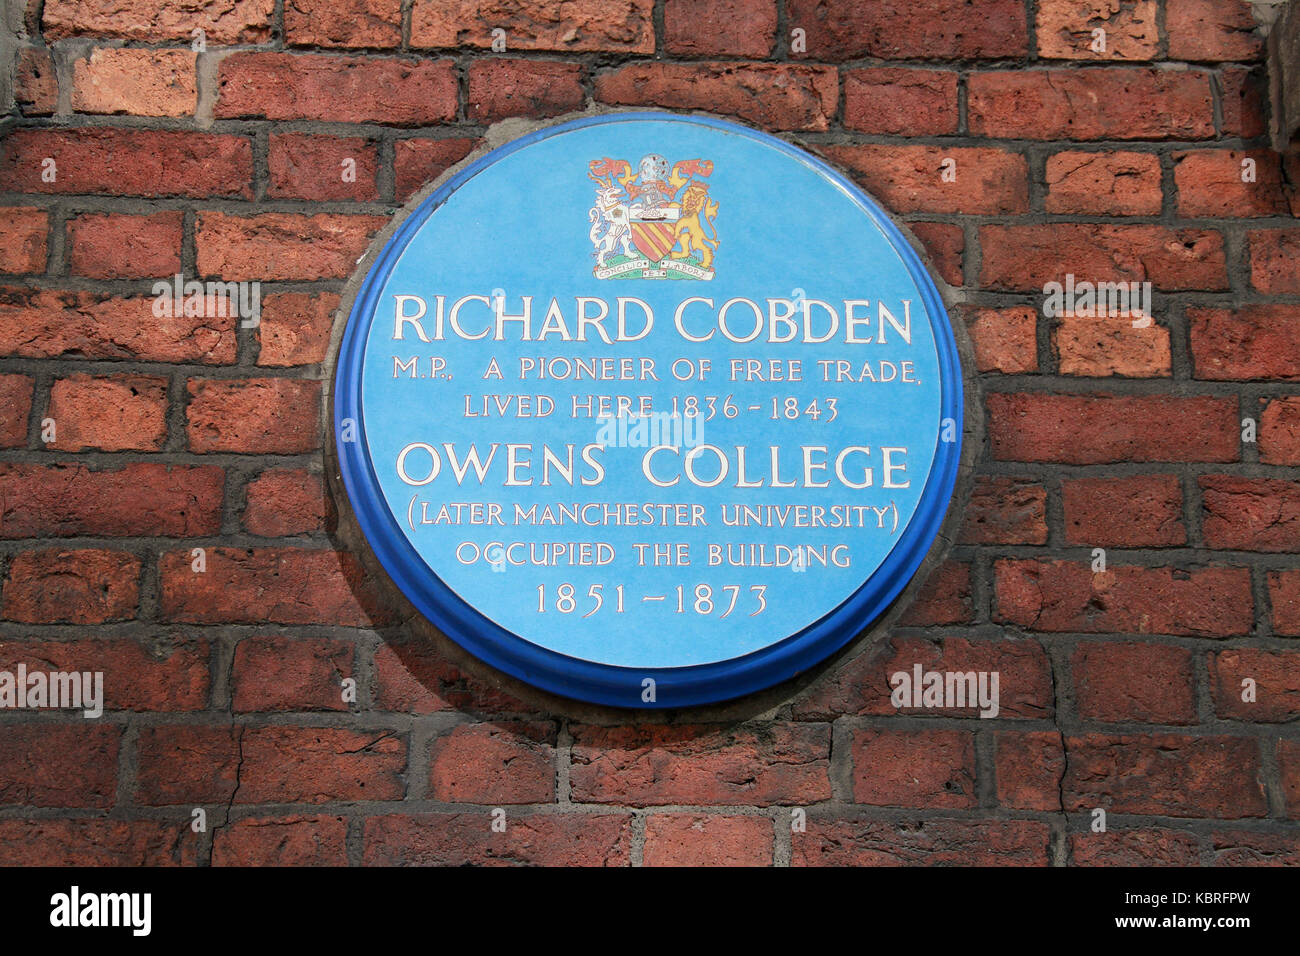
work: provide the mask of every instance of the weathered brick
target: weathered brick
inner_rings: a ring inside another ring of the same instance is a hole
[[[263,297],[259,326],[260,346],[258,365],[282,367],[323,363],[326,357],[335,311],[339,305],[339,296],[331,293],[282,293]]]
[[[973,733],[956,730],[902,730],[870,728],[853,732],[853,802],[879,806],[955,809],[973,808],[978,805]],[[924,762],[917,760],[918,752],[926,754]]]
[[[772,821],[762,816],[718,816],[677,813],[669,814],[658,813],[647,816],[643,854],[643,866],[770,866],[773,862],[774,839]]]
[[[570,781],[573,801],[644,806],[659,804],[752,805],[813,803],[831,797],[829,774],[830,728],[824,725],[790,724],[767,724],[757,728],[686,725],[660,726],[574,727]]]
[[[341,640],[274,637],[259,637],[242,640],[235,648],[232,676],[232,705],[234,710],[255,712],[322,710],[348,711],[350,705],[343,700],[342,681],[353,676],[356,647],[352,642]]]
[[[496,806],[512,804],[549,803],[556,799],[555,762],[556,727],[551,723],[499,722],[479,724],[463,724],[434,739],[429,754],[429,794],[434,799],[450,803],[476,803]]]
[[[89,51],[88,55],[75,61],[71,102],[73,111],[96,114],[126,114],[135,116],[176,117],[193,115],[197,105],[196,53],[190,50],[99,48]]]
[[[19,374],[0,374],[0,448],[24,447],[27,443],[28,422],[32,405],[34,381],[30,376]]]
[[[1300,743],[1293,739],[1278,739],[1277,744],[1277,753],[1282,789],[1287,809],[1287,816],[1292,819],[1300,819]]]
[[[818,60],[849,60],[864,57],[891,59],[996,59],[1022,57],[1027,53],[1027,24],[1024,5],[1016,0],[914,0],[902,16],[896,9],[879,4],[866,4],[849,0],[791,0],[787,5],[788,27],[806,30],[806,52],[798,55]]]
[[[1082,811],[1101,806],[1114,813],[1158,814],[1162,816],[1235,818],[1264,816],[1267,812],[1257,742],[1254,738],[1207,736],[1086,734],[1067,737],[1068,760],[1062,788],[1066,811]]]
[[[193,570],[190,549],[165,552],[159,560],[161,614],[164,620],[189,623],[314,624],[361,627],[385,623],[388,618],[376,596],[376,582],[366,576],[354,556],[331,551],[282,548],[253,549],[207,548],[203,573]]]
[[[1138,0],[1119,4],[1111,0],[1044,0],[1037,4],[1036,29],[1038,55],[1045,59],[1143,61],[1155,59],[1158,51],[1157,0]],[[1104,46],[1098,50],[1094,30],[1104,30]]]
[[[1300,545],[1300,485],[1293,481],[1225,475],[1206,475],[1199,478],[1203,502],[1202,533],[1209,548],[1270,552],[1294,552]]]
[[[181,250],[183,238],[183,213],[178,210],[166,210],[146,215],[111,213],[84,213],[68,221],[69,269],[74,274],[101,279],[135,278],[140,277],[169,278],[181,272]]]
[[[1195,834],[1169,830],[1147,828],[1127,830],[1108,828],[1104,833],[1084,832],[1070,835],[1070,863],[1077,866],[1194,866],[1199,864],[1199,843]]]
[[[1294,305],[1253,304],[1231,309],[1192,306],[1187,309],[1192,355],[1196,378],[1210,380],[1300,380],[1300,308]]]
[[[28,116],[50,116],[58,109],[58,87],[56,70],[50,49],[31,47],[22,47],[19,52],[14,67],[14,95],[21,112]]]
[[[1300,636],[1300,570],[1272,571],[1268,576],[1269,600],[1273,610],[1273,628],[1275,633],[1288,636]]]
[[[101,818],[9,820],[0,821],[0,866],[73,866],[116,867],[195,866],[198,861],[198,843],[187,828],[177,827],[173,821],[105,819]]]
[[[958,128],[958,75],[955,71],[908,68],[877,67],[847,71],[844,75],[844,126],[867,133],[918,136],[954,134]]]
[[[97,376],[81,373],[56,380],[52,385],[46,418],[55,423],[55,438],[47,447],[67,451],[94,449],[105,451],[157,451],[164,446],[167,436],[167,378],[139,375]]]
[[[478,144],[477,140],[462,138],[432,139],[411,139],[397,140],[394,145],[394,169],[396,196],[399,201],[405,201],[427,183],[431,182],[474,150]]]
[[[1268,400],[1259,419],[1258,442],[1260,460],[1266,464],[1287,465],[1300,465],[1300,397],[1282,397]]]
[[[1005,559],[995,562],[996,609],[994,617],[997,621],[1040,632],[1171,634],[1206,637],[1220,637],[1250,633],[1253,617],[1249,569],[1211,567],[1182,572],[1168,567],[1109,566],[1105,572],[1093,572],[1088,562]]]
[[[1237,867],[1252,866],[1300,866],[1300,835],[1293,830],[1285,833],[1264,833],[1253,831],[1239,831],[1217,832],[1212,835],[1212,846],[1215,866]]]
[[[1253,648],[1236,648],[1207,654],[1207,664],[1216,713],[1221,719],[1279,723],[1295,721],[1300,715],[1300,653],[1293,651],[1272,651]],[[1254,701],[1243,700],[1245,689],[1242,683],[1249,678],[1254,682]]]
[[[491,48],[495,29],[504,30],[508,50],[542,50],[571,52],[654,53],[653,0],[545,0],[523,5],[504,0],[413,0],[411,20],[411,45],[416,48]]]
[[[917,594],[911,605],[899,620],[900,625],[921,627],[958,624],[969,621],[972,615],[971,584],[971,569],[967,562],[948,561],[934,570]]]
[[[764,58],[772,51],[777,25],[777,13],[775,0],[667,0],[664,6],[664,48],[671,54],[690,56],[708,56],[719,55]]]
[[[1176,71],[1136,68],[1081,68],[1068,69],[993,71],[972,74],[969,81],[968,102],[970,133],[979,136],[1049,140],[1059,139],[1184,140],[1211,139],[1215,134],[1209,74],[1200,70]]]
[[[1242,218],[1281,215],[1289,211],[1287,190],[1283,186],[1280,156],[1268,150],[1243,151],[1214,149],[1175,153],[1173,158],[1178,212],[1186,218],[1207,217]],[[1248,182],[1242,181],[1247,172],[1242,165],[1248,162],[1253,163],[1254,179]]]
[[[1082,719],[1103,722],[1141,722],[1180,725],[1195,724],[1197,719],[1191,652],[1187,648],[1147,643],[1080,642],[1071,658],[1077,712]]]
[[[291,198],[321,201],[341,200],[370,201],[377,199],[376,173],[378,162],[376,142],[358,137],[339,137],[292,133],[274,134],[269,137],[268,165],[270,177],[268,196],[276,198]]]
[[[931,222],[912,222],[907,225],[924,247],[930,258],[933,269],[943,280],[954,286],[964,285],[963,268],[963,257],[965,245],[965,231],[959,226],[954,224]]]
[[[296,815],[287,817],[261,817],[240,819],[213,831],[212,866],[296,866],[347,866],[346,848],[347,820],[341,816],[308,816]]]
[[[1134,321],[1143,321],[1130,316],[1102,316],[1062,315],[1053,331],[1053,341],[1058,357],[1058,369],[1061,374],[1089,377],[1123,376],[1132,378],[1166,376],[1171,375],[1170,329],[1153,322],[1145,326],[1135,326]]]
[[[1163,200],[1160,162],[1156,154],[1127,151],[1086,152],[1080,151],[1062,151],[1049,156],[1046,161],[1045,178],[1048,191],[1045,200],[1045,210],[1052,213],[1111,216],[1154,216],[1160,213]]]
[[[210,648],[207,641],[170,637],[135,640],[115,637],[107,639],[86,638],[53,641],[6,641],[0,644],[0,666],[12,673],[20,662],[26,664],[28,671],[103,672],[103,706],[106,711],[125,710],[146,712],[202,710],[208,706],[210,682]]]
[[[1028,480],[998,476],[981,476],[976,479],[967,508],[959,544],[1043,544],[1047,543],[1046,508],[1046,489],[1040,484]]]
[[[101,549],[49,549],[21,551],[11,561],[3,590],[4,617],[9,620],[31,623],[97,624],[134,618],[138,605],[141,562],[137,556],[126,552]]]
[[[1222,67],[1220,73],[1223,135],[1252,138],[1262,135],[1267,131],[1266,108],[1268,98],[1266,70],[1240,67]]]
[[[468,72],[467,116],[471,121],[490,123],[508,117],[548,117],[580,109],[586,100],[582,84],[582,68],[579,64],[554,61],[494,58],[471,63]]]
[[[239,736],[245,728],[227,725],[221,726],[170,725],[144,725],[138,730],[135,802],[142,806],[217,804],[228,805],[239,786],[240,758]]]
[[[0,272],[16,274],[46,272],[49,224],[46,210],[30,207],[6,207],[0,210]]]
[[[763,127],[780,130],[826,130],[837,111],[838,79],[832,68],[778,63],[696,63],[636,62],[596,75],[595,94],[596,100],[613,105],[654,106],[691,110],[705,110],[725,115],[736,116]]]
[[[1094,281],[1150,281],[1156,289],[1167,291],[1190,289],[1214,291],[1228,289],[1223,238],[1218,232],[1192,229],[1172,230],[1160,225],[1109,225],[1085,223],[1056,223],[1041,225],[1011,226],[997,225],[980,227],[980,242],[983,252],[981,285],[996,290],[1040,292],[1047,282],[1064,282],[1068,273]]]
[[[1047,824],[1038,821],[1020,820],[997,821],[932,819],[912,822],[829,820],[810,820],[806,832],[792,835],[792,866],[1049,866],[1051,837]]]
[[[133,535],[186,537],[219,533],[225,476],[222,467],[130,463],[118,468],[94,470],[80,464],[58,464],[0,463],[0,538],[58,537],[83,535],[112,537]]]
[[[243,525],[252,534],[267,537],[282,537],[323,531],[333,523],[334,511],[331,498],[326,495],[321,476],[299,469],[277,469],[266,470],[249,482],[246,491],[246,503],[243,513]]]
[[[382,711],[425,714],[454,709],[497,714],[532,713],[536,708],[524,703],[486,681],[469,674],[444,657],[430,641],[418,640],[401,642],[389,640],[375,650],[375,707]]]
[[[630,864],[632,815],[624,813],[596,814],[532,814],[508,817],[505,832],[494,832],[484,824],[485,816],[482,812],[467,813],[410,814],[367,817],[364,827],[363,864],[370,866],[428,865],[451,866],[474,865],[540,865],[562,863],[567,866],[626,866]]]
[[[1163,474],[1063,480],[1061,485],[1064,514],[1064,530],[1067,544],[1088,547],[1167,547],[1185,545],[1187,538],[1182,518],[1182,491],[1177,475]]]
[[[222,452],[295,454],[314,450],[320,445],[318,422],[321,382],[297,379],[266,378],[262,379],[190,379],[187,388],[189,398],[186,410],[187,432],[190,450],[200,453]]]
[[[238,216],[215,212],[198,214],[196,226],[197,264],[200,275],[218,277],[224,281],[247,280],[346,278],[350,276],[366,249],[372,236],[389,222],[385,217],[367,215],[268,213],[249,216]]]
[[[1059,395],[1021,392],[988,394],[990,440],[995,459],[1081,464],[1117,462],[1175,461],[1228,462],[1239,459],[1239,428],[1236,399],[1202,396]]]
[[[1002,374],[1019,374],[1032,373],[1038,371],[1036,330],[1038,313],[1032,308],[1018,306],[1006,308],[984,308],[972,310],[967,321],[967,329],[971,337],[977,369],[981,372],[994,372]]]
[[[1214,62],[1229,61],[1247,61],[1262,58],[1263,45],[1250,5],[1246,0],[1167,0],[1166,27],[1169,38],[1169,56],[1173,59]]]
[[[995,735],[995,754],[996,792],[999,805],[1006,808],[1026,810],[1060,811],[1060,785],[1065,765],[1063,742],[1060,733],[1053,731],[1038,732],[1000,732]]]
[[[284,13],[286,39],[289,45],[361,48],[393,48],[401,44],[402,22],[402,0],[285,0]]]
[[[70,807],[109,808],[115,803],[120,728],[79,719],[77,724],[8,724],[0,738],[0,804],[34,807]]]
[[[825,147],[827,155],[847,168],[859,184],[888,208],[897,213],[914,212],[988,214],[1024,212],[1028,210],[1028,170],[1024,156],[998,149],[937,146],[856,145]],[[949,160],[956,162],[956,181],[943,182],[943,164]]]
[[[1272,229],[1248,232],[1248,239],[1252,286],[1262,294],[1300,294],[1300,230],[1286,229]]]
[[[137,40],[155,43],[167,40],[191,41],[194,28],[203,30],[207,42],[212,44],[261,43],[272,39],[274,19],[274,0],[170,0],[127,7],[114,0],[48,0],[43,6],[43,28],[47,40],[86,35]]]
[[[271,120],[316,120],[408,126],[433,125],[455,119],[457,108],[457,81],[452,59],[427,60],[265,52],[239,52],[222,59],[219,68],[219,96],[214,109],[217,118],[263,118]]]

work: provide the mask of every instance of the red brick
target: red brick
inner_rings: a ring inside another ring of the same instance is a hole
[[[363,863],[368,866],[422,865],[431,866],[560,864],[571,867],[624,866],[630,865],[632,816],[624,813],[596,814],[560,813],[507,816],[505,832],[493,832],[488,809],[481,812],[374,816],[365,819]]]
[[[792,835],[792,866],[1049,866],[1051,837],[1047,824],[1028,820],[987,821],[977,820],[931,820],[909,822],[832,820],[825,822],[810,820],[807,832]]]
[[[346,728],[267,727],[244,727],[240,752],[241,764],[236,803],[320,803],[355,800],[401,800],[405,789],[403,778],[407,762],[406,738],[392,730],[361,730]]]
[[[1231,309],[1188,307],[1187,312],[1190,323],[1190,340],[1196,378],[1208,380],[1300,380],[1300,307],[1293,305],[1271,305],[1257,304]]]
[[[884,806],[955,809],[974,808],[978,803],[975,780],[974,734],[966,731],[946,730],[901,730],[870,728],[856,731],[853,736],[853,800],[857,803]],[[921,753],[926,754],[923,761],[916,758]]]
[[[891,7],[845,0],[789,0],[787,18],[789,28],[805,29],[807,52],[795,55],[821,60],[849,60],[864,57],[891,59],[996,59],[1022,57],[1027,53],[1027,27],[1024,4],[1016,0],[914,0],[903,15]]]
[[[826,131],[837,110],[838,78],[832,68],[778,63],[694,63],[636,62],[596,75],[595,94],[596,100],[613,105],[654,106],[690,110],[703,110],[738,117],[767,129]]]
[[[1002,807],[1013,809],[1051,811],[1060,811],[1060,787],[1065,765],[1062,737],[1057,731],[1045,732],[1004,732],[995,734],[996,750],[995,763],[997,782],[997,800]]]
[[[1187,538],[1182,519],[1182,491],[1177,475],[1163,474],[1065,480],[1061,483],[1066,544],[1088,547],[1168,547],[1186,545]]]
[[[492,58],[471,63],[468,70],[468,90],[467,115],[472,122],[489,123],[508,117],[548,117],[580,109],[585,102],[581,64],[553,61],[501,59]]]
[[[55,66],[50,50],[31,47],[25,47],[20,50],[15,64],[14,89],[15,99],[23,114],[29,116],[49,116],[56,112],[58,104],[58,86]]]
[[[208,707],[210,680],[210,649],[207,641],[192,641],[171,637],[137,640],[123,638],[46,641],[0,641],[0,666],[12,672],[20,662],[26,664],[28,671],[103,672],[104,710],[157,711],[192,711]]]
[[[68,819],[0,820],[0,866],[45,866],[124,867],[197,865],[198,842],[188,828],[179,826],[174,821],[89,819]]]
[[[1080,642],[1071,658],[1071,670],[1074,680],[1077,713],[1082,719],[1103,722],[1139,722],[1181,725],[1196,724],[1195,682],[1190,651],[1182,647],[1143,643]]]
[[[1300,545],[1300,485],[1292,481],[1224,475],[1206,475],[1199,478],[1203,504],[1202,533],[1209,548],[1270,552],[1294,552]]]
[[[78,717],[78,723],[69,725],[47,724],[9,724],[0,736],[0,804],[33,807],[74,807],[107,808],[115,803],[120,727],[90,723]]]
[[[277,818],[245,818],[213,830],[212,866],[264,867],[269,866],[347,866],[346,842],[347,820],[340,816],[292,816]]]
[[[274,134],[269,137],[268,165],[270,177],[268,196],[275,198],[292,198],[319,201],[343,200],[370,201],[377,199],[376,172],[378,161],[376,145],[373,141],[357,137],[347,138],[294,133]],[[352,181],[345,181],[344,175],[352,175]]]
[[[1046,490],[1042,485],[1022,479],[998,476],[984,476],[976,479],[967,508],[959,544],[1043,544],[1047,543],[1046,510]]]
[[[107,451],[154,451],[162,449],[167,437],[167,378],[140,375],[100,376],[75,374],[53,382],[46,417],[54,421],[56,438],[47,447],[69,451],[92,449]]]
[[[332,122],[377,123],[395,126],[424,126],[450,121],[456,118],[458,92],[454,64],[450,59],[427,60],[265,52],[237,52],[221,60],[219,68],[219,98],[214,109],[217,118],[263,118],[271,120],[322,120]]]
[[[197,264],[200,275],[218,277],[224,281],[251,280],[346,278],[350,276],[366,249],[372,236],[389,222],[385,217],[369,215],[268,213],[249,216],[238,216],[217,212],[206,212],[198,214],[196,228]]]
[[[1219,637],[1249,633],[1253,620],[1249,570],[1244,568],[1209,567],[1193,571],[1112,565],[1104,572],[1093,572],[1088,562],[1005,559],[995,563],[997,621],[1042,632],[1173,634],[1206,637]]]
[[[46,210],[30,207],[6,207],[0,210],[0,272],[17,274],[26,273],[43,273],[46,269],[49,225]]]
[[[30,376],[19,374],[0,374],[0,448],[24,447],[27,442],[28,423],[32,402],[34,381]]]
[[[54,464],[4,463],[0,465],[0,538],[87,536],[189,536],[217,534],[220,530],[225,470],[215,466],[193,466],[134,463],[117,468],[94,470],[80,464]]]
[[[1236,399],[1205,396],[1060,395],[1021,392],[988,394],[990,439],[995,459],[1076,464],[1159,461],[1231,462],[1239,459],[1239,428]]]
[[[1143,61],[1155,59],[1158,51],[1157,10],[1156,0],[1137,0],[1119,5],[1111,0],[1042,0],[1037,6],[1036,29],[1038,55],[1045,59]],[[1093,51],[1095,28],[1105,32],[1104,51]]]
[[[192,571],[190,549],[165,552],[159,560],[161,614],[164,620],[189,623],[304,624],[325,624],[338,627],[364,627],[387,622],[388,614],[380,611],[375,582],[366,576],[354,556],[330,551],[282,548],[251,549],[207,548],[204,573]]]
[[[187,433],[191,450],[200,453],[221,452],[295,454],[319,448],[319,416],[320,382],[298,379],[266,378],[262,379],[192,379],[188,384]]]
[[[1066,738],[1068,760],[1062,787],[1065,809],[1072,812],[1104,807],[1109,813],[1132,813],[1179,817],[1215,817],[1223,819],[1264,816],[1267,811],[1257,741],[1252,738],[1209,736],[1083,734]]]
[[[667,0],[664,6],[664,42],[667,53],[688,56],[711,56],[718,55],[763,58],[772,52],[778,20],[775,0]]]
[[[1271,229],[1248,232],[1248,239],[1252,286],[1260,292],[1267,294],[1300,294],[1300,230]]]
[[[258,365],[282,367],[324,363],[326,356],[335,313],[339,304],[339,296],[331,293],[284,293],[263,297],[259,329],[261,346],[258,357]]]
[[[1155,154],[1126,151],[1101,152],[1062,151],[1047,157],[1045,181],[1048,190],[1045,200],[1045,211],[1052,213],[1111,216],[1158,216],[1162,207],[1162,177],[1159,159]]]
[[[1169,38],[1169,57],[1173,59],[1214,62],[1227,61],[1247,61],[1262,58],[1263,45],[1250,5],[1246,0],[1167,0],[1166,27]]]
[[[269,637],[243,639],[235,648],[232,676],[232,706],[235,711],[293,711],[324,710],[347,711],[351,706],[343,701],[342,680],[354,675],[355,644],[344,640]]]
[[[1223,238],[1218,232],[1189,229],[1174,230],[1158,225],[1110,225],[1086,223],[1055,223],[1040,225],[1012,226],[995,225],[980,227],[980,243],[983,253],[980,285],[993,290],[1040,292],[1047,282],[1064,282],[1067,273],[1102,281],[1150,281],[1156,289],[1167,291],[1190,289],[1214,291],[1228,289]]]
[[[766,724],[756,728],[691,725],[598,727],[584,725],[574,728],[570,781],[573,801],[644,806],[660,804],[754,805],[814,803],[831,797],[829,774],[830,728],[824,725]]]
[[[911,605],[899,620],[900,625],[921,627],[958,624],[970,621],[972,614],[970,568],[968,563],[948,561],[934,570],[917,594]]]
[[[269,469],[250,481],[246,490],[246,504],[243,514],[244,527],[252,534],[267,537],[281,537],[319,532],[327,528],[327,515],[331,526],[334,513],[331,500],[325,493],[321,476],[300,469]]]
[[[1218,217],[1237,218],[1282,215],[1288,212],[1288,198],[1283,186],[1280,157],[1275,153],[1265,150],[1248,151],[1216,149],[1174,153],[1175,182],[1178,193],[1177,210],[1183,218]],[[1256,181],[1243,183],[1243,161],[1254,160]]]
[[[1267,130],[1266,110],[1267,96],[1267,78],[1264,70],[1239,67],[1223,67],[1220,71],[1223,135],[1228,136],[1240,136],[1244,138],[1253,138],[1264,134]]]
[[[1209,139],[1215,136],[1209,74],[1201,71],[1176,71],[1136,68],[1081,68],[1066,69],[995,71],[972,74],[968,85],[969,132],[978,136],[1048,140],[1062,139],[1181,140]]]
[[[1300,397],[1282,397],[1268,400],[1259,419],[1258,441],[1260,461],[1267,464],[1286,465],[1300,465]]]
[[[1254,648],[1238,648],[1207,654],[1207,661],[1216,713],[1222,719],[1278,723],[1295,721],[1300,715],[1300,653],[1293,651],[1271,651]],[[1243,700],[1243,681],[1246,677],[1254,680],[1256,701],[1250,703]]]
[[[1199,864],[1199,843],[1195,834],[1176,831],[1144,828],[1131,830],[1108,830],[1102,833],[1089,832],[1070,834],[1070,863],[1076,866],[1111,866],[1126,867],[1149,866],[1195,866]]]
[[[250,140],[240,135],[117,128],[39,129],[30,128],[11,131],[0,145],[0,176],[15,192],[156,197],[168,196],[191,197],[219,196],[252,199],[252,153]],[[54,159],[55,182],[47,182],[42,179],[46,159]]]
[[[813,687],[805,697],[794,704],[794,716],[799,719],[821,719],[847,715],[927,714],[937,712],[923,707],[897,708],[893,705],[891,677],[900,670],[912,674],[917,663],[926,671],[957,672],[1000,672],[999,719],[1051,717],[1055,705],[1050,662],[1038,641],[1023,639],[971,639],[952,637],[930,639],[894,637],[886,644],[856,657]],[[953,708],[940,710],[943,716],[976,716],[979,707]]]
[[[287,0],[284,9],[286,39],[290,45],[299,46],[370,48],[390,48],[400,46],[402,27],[402,0]]]
[[[1277,742],[1277,752],[1282,788],[1287,808],[1287,816],[1292,819],[1300,818],[1300,742],[1280,738]]]
[[[676,814],[653,814],[646,819],[643,866],[770,866],[773,862],[774,839],[772,821],[766,817],[752,816],[717,816]]]
[[[236,341],[234,316],[154,316],[152,297],[117,298],[88,292],[45,290],[12,287],[0,289],[0,353],[27,358],[57,358],[63,356],[91,359],[114,359],[211,364],[229,364],[236,359]]]
[[[197,105],[196,53],[191,50],[97,48],[75,61],[71,102],[73,111],[96,114],[124,114],[155,117],[176,117],[193,115]]]
[[[848,169],[858,183],[894,213],[914,212],[988,214],[1024,212],[1028,210],[1028,173],[1025,157],[998,149],[937,146],[858,145],[824,147],[828,156]],[[956,162],[955,182],[943,182],[941,166],[950,159]]]
[[[555,762],[556,728],[550,723],[495,722],[483,724],[464,724],[433,740],[429,756],[429,794],[433,799],[450,803],[476,803],[494,806],[514,804],[553,803],[556,797]]]
[[[1007,308],[985,308],[973,310],[967,322],[967,328],[972,340],[976,366],[979,371],[1006,374],[1032,373],[1038,371],[1036,333],[1037,313],[1033,308],[1016,306]]]
[[[48,0],[43,6],[44,33],[47,39],[60,39],[72,36],[93,36],[123,38],[154,43],[170,40],[192,41],[191,30],[202,29],[208,44],[260,43],[269,41],[273,37],[274,0],[199,0],[164,0],[154,3],[128,7],[112,0]]]
[[[148,277],[167,278],[181,272],[181,249],[183,238],[183,213],[178,210],[167,210],[145,215],[110,213],[85,213],[68,221],[70,271],[74,274],[103,279]]]
[[[135,802],[143,806],[215,804],[229,804],[239,786],[240,758],[239,736],[245,728],[233,726],[148,725],[140,727],[138,733]]]
[[[454,709],[482,713],[529,713],[537,709],[522,702],[489,683],[465,672],[443,656],[430,640],[402,642],[388,640],[376,649],[374,657],[375,679],[374,699],[377,710],[424,714]]]
[[[850,70],[844,74],[844,125],[848,128],[869,133],[913,136],[955,134],[958,128],[958,74],[954,71],[885,67]]]
[[[964,285],[963,266],[963,258],[965,243],[964,231],[959,225],[930,222],[912,222],[907,225],[916,237],[923,245],[930,258],[933,269],[945,281],[954,286]]]
[[[1243,867],[1248,866],[1300,866],[1300,835],[1293,830],[1286,833],[1261,833],[1252,831],[1214,832],[1212,839],[1215,866]]]
[[[413,0],[410,44],[415,48],[491,48],[494,28],[504,30],[507,50],[533,50],[653,54],[655,50],[652,0],[544,0],[524,5],[504,0]]]
[[[1133,327],[1136,320],[1130,316],[1073,316],[1063,315],[1057,321],[1053,336],[1060,374],[1088,377],[1168,377],[1171,373],[1170,333],[1168,329],[1153,322],[1145,327]]]
[[[1292,570],[1270,572],[1268,578],[1269,598],[1273,611],[1273,630],[1278,634],[1290,636],[1300,636],[1300,571]]]
[[[139,596],[140,558],[126,552],[96,549],[71,550],[52,548],[19,552],[11,561],[3,592],[4,617],[9,620],[33,623],[96,624],[135,617]]]
[[[425,184],[433,181],[451,166],[457,163],[475,149],[479,141],[465,138],[432,139],[409,139],[397,140],[394,144],[394,169],[396,196],[398,201],[404,202]]]

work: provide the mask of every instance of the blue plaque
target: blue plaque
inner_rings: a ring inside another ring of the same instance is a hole
[[[457,172],[414,209],[377,254],[355,296],[338,355],[332,413],[341,474],[362,534],[396,585],[434,625],[480,659],[528,683],[567,697],[622,707],[677,707],[729,699],[776,684],[825,659],[879,615],[913,576],[933,542],[950,500],[959,461],[962,418],[960,366],[949,322],[934,283],[902,235],[873,201],[825,163],[779,139],[733,124],[703,117],[641,112],[585,118],[545,128],[496,149]]]

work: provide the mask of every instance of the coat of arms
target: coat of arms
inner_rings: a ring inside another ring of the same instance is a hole
[[[718,241],[713,221],[719,204],[709,197],[707,178],[713,171],[712,161],[697,159],[679,161],[670,168],[667,160],[658,154],[647,154],[635,169],[627,161],[605,158],[589,162],[589,177],[597,184],[595,202],[589,213],[590,233],[596,259],[594,274],[600,279],[629,278],[711,279],[714,274],[712,264]]]

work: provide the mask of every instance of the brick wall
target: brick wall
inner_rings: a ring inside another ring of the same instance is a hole
[[[1300,864],[1300,387],[1298,164],[1266,147],[1261,41],[1247,4],[1231,0],[719,0],[281,0],[123,2],[18,0],[12,111],[0,145],[0,666],[105,671],[106,715],[0,712],[0,863],[728,863]],[[338,540],[325,481],[320,407],[328,340],[340,291],[370,239],[413,192],[473,150],[495,120],[555,116],[590,104],[704,110],[782,133],[847,169],[922,241],[971,335],[985,425],[964,525],[948,559],[884,638],[770,703],[651,719],[548,703],[409,635],[392,600]],[[1000,672],[1001,713],[895,711],[887,675],[912,667]],[[1156,322],[1044,318],[1042,287],[1065,276],[1152,282]],[[263,320],[153,315],[153,280],[174,275],[262,282]],[[1108,811],[1106,832],[1092,832],[1094,807]]]

